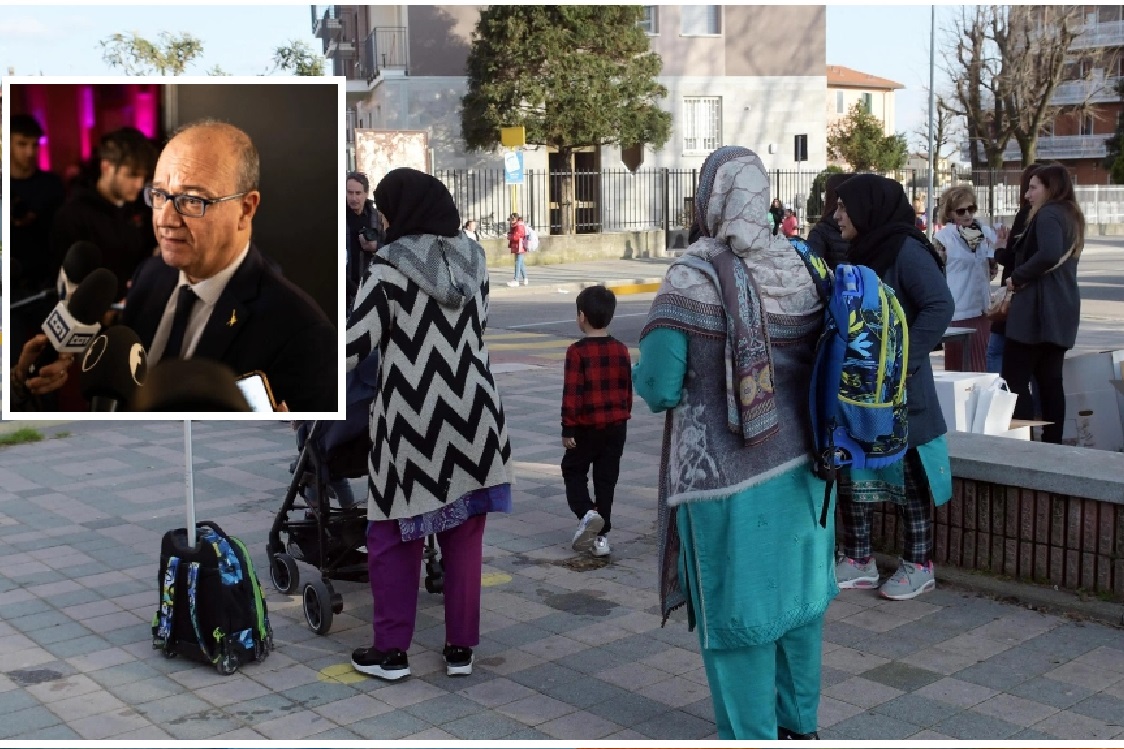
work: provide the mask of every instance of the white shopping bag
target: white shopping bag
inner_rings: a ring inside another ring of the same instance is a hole
[[[1017,396],[1008,389],[1007,384],[1002,378],[997,378],[985,388],[979,390],[976,401],[971,430],[973,433],[997,435],[1007,432],[1010,428],[1011,421],[1017,400]]]

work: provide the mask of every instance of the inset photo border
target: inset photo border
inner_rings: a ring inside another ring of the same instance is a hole
[[[344,418],[345,257],[346,85],[343,77],[7,77],[2,84],[3,194],[0,215],[3,267],[3,418],[9,420],[304,420]],[[244,411],[246,400],[268,410],[272,398],[276,410]]]

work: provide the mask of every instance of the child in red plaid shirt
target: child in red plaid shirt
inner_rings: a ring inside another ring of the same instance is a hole
[[[578,551],[590,550],[594,556],[608,556],[611,550],[606,537],[611,528],[611,510],[632,407],[631,361],[627,346],[610,336],[607,329],[615,311],[616,299],[614,293],[603,286],[592,286],[581,291],[576,298],[577,324],[585,336],[568,347],[565,363],[562,408],[562,432],[565,451],[561,466],[569,507],[580,521],[571,546]],[[595,501],[590,500],[588,476],[591,465]]]

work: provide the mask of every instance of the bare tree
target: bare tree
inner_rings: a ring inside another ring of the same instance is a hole
[[[954,106],[950,105],[951,96],[947,94],[936,94],[934,101],[933,126],[933,148],[936,160],[949,157],[954,153],[958,145],[962,129],[961,117]],[[916,129],[913,133],[919,140],[923,149],[927,154],[929,133],[927,121]],[[948,151],[951,145],[953,150]],[[928,92],[926,87],[926,99]]]

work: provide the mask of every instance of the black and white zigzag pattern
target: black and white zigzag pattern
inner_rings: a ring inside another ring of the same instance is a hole
[[[381,387],[372,407],[368,513],[371,518],[399,519],[431,511],[473,490],[510,481],[510,441],[483,339],[488,281],[460,308],[443,307],[391,265],[377,263],[359,295],[360,300],[349,321],[347,349],[350,367],[377,347],[381,356]]]

